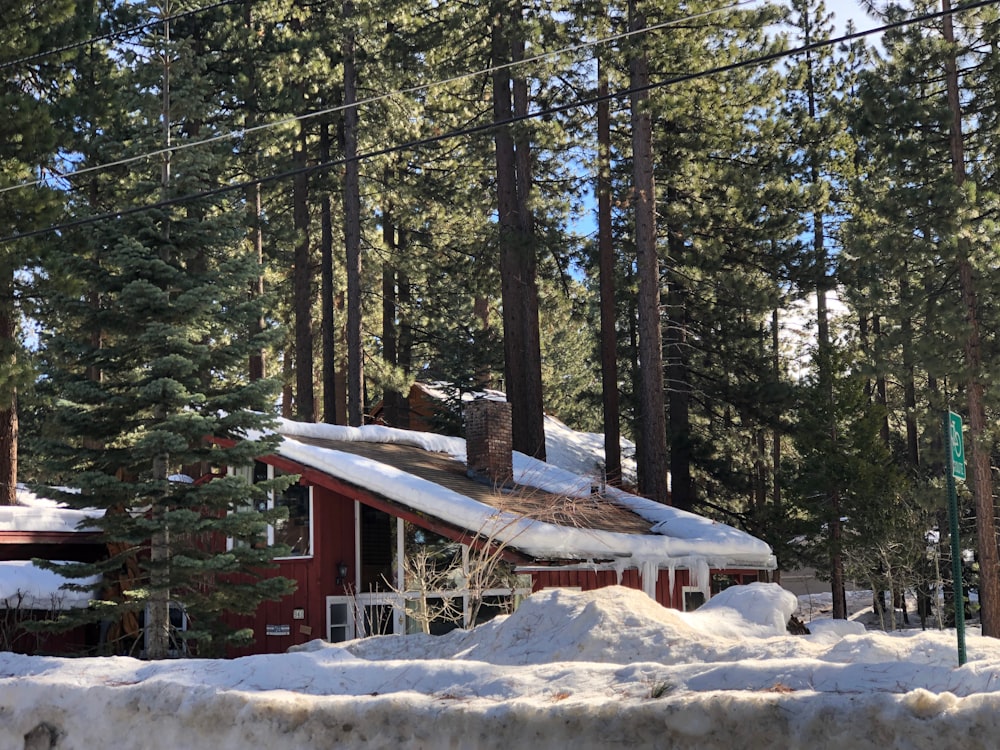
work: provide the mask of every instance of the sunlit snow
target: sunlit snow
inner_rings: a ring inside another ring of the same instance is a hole
[[[531,595],[516,613],[471,630],[440,636],[383,636],[336,645],[315,641],[289,654],[247,657],[229,661],[181,660],[153,663],[123,657],[70,659],[0,655],[0,750],[23,750],[26,740],[62,750],[108,747],[174,750],[178,748],[503,748],[754,748],[993,748],[1000,719],[1000,641],[969,634],[969,664],[958,668],[953,631],[928,631],[839,633],[834,627],[806,637],[785,634],[783,623],[800,603],[774,583],[729,588],[692,614],[662,608],[639,591],[617,587],[582,593],[555,589]]]

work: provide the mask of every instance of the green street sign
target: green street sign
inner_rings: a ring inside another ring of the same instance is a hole
[[[952,469],[952,474],[955,478],[965,480],[966,474],[962,419],[959,415],[949,411],[949,438]]]

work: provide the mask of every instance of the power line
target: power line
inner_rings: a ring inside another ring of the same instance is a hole
[[[4,70],[12,67],[25,65],[49,56],[57,55],[104,41],[110,41],[130,37],[147,29],[165,22],[180,19],[228,5],[245,2],[247,0],[221,0],[213,4],[196,8],[166,16],[161,16],[145,23],[90,38],[16,59],[0,62],[0,70]]]
[[[947,11],[938,11],[915,18],[885,24],[879,27],[846,34],[842,36],[695,72],[675,76],[640,87],[632,87],[615,92],[591,97],[510,118],[506,120],[459,129],[359,154],[352,159],[341,158],[261,177],[225,185],[212,189],[130,208],[107,212],[17,234],[0,237],[0,244],[80,227],[112,219],[119,219],[144,212],[183,204],[200,199],[212,198],[258,185],[264,185],[298,176],[325,172],[353,161],[362,161],[433,144],[458,137],[483,133],[505,126],[629,96],[634,93],[649,91],[715,75],[723,74],[860,39],[966,10],[972,10],[997,4],[1000,0],[979,0],[974,3]]]
[[[339,105],[308,113],[220,134],[207,138],[175,145],[65,173],[35,179],[0,188],[0,194],[13,190],[38,186],[46,183],[54,177],[60,179],[69,179],[98,171],[124,166],[184,150],[227,140],[234,140],[250,134],[340,112],[350,107],[359,107],[380,102],[398,96],[409,95],[515,67],[542,61],[548,58],[620,40],[639,34],[649,33],[692,21],[757,2],[757,0],[739,0],[731,5],[676,19],[672,19],[640,30],[628,31],[587,42],[582,42],[520,60],[452,77],[372,96],[358,101],[351,105]],[[221,5],[241,0],[225,0]]]

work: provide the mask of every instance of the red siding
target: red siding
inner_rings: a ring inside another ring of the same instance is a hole
[[[533,572],[533,591],[556,587],[569,588],[578,588],[584,592],[607,586],[621,585],[643,591],[641,576],[636,568],[624,570],[620,583],[616,571],[568,570],[555,568],[550,571]],[[690,585],[690,572],[685,569],[675,570],[673,585],[671,589],[669,572],[665,568],[659,572],[655,588],[655,600],[663,606],[683,610],[683,589]],[[760,571],[744,569],[738,570],[712,570],[713,578],[712,594],[719,593],[714,576],[727,576],[737,583],[749,583],[760,579]]]
[[[577,588],[583,591],[588,591],[619,584],[631,588],[642,590],[642,584],[638,571],[634,569],[628,569],[623,572],[621,581],[619,582],[617,573],[612,570],[595,571],[591,570],[570,570],[554,568],[550,571],[533,572],[533,591],[556,587],[565,588]]]
[[[348,565],[347,583],[353,582],[355,573],[354,528],[354,503],[353,499],[319,486],[313,486],[313,557],[279,560],[273,575],[286,577],[297,581],[297,591],[278,602],[264,602],[254,617],[231,618],[232,625],[240,627],[251,627],[254,632],[254,642],[249,648],[231,649],[230,655],[239,656],[257,653],[281,653],[291,646],[326,637],[326,597],[346,594],[346,586],[336,584],[338,564],[342,562]],[[290,635],[267,635],[267,625],[288,627]],[[294,609],[303,609],[304,619],[293,619]]]

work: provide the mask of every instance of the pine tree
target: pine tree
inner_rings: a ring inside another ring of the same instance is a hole
[[[881,347],[872,351],[874,367],[901,379],[906,385],[905,406],[907,410],[906,439],[908,460],[925,486],[944,469],[940,434],[941,413],[948,408],[960,410],[960,398],[967,402],[973,459],[970,479],[976,502],[983,633],[996,633],[998,619],[997,560],[991,480],[986,465],[996,445],[985,425],[997,406],[985,374],[992,366],[992,348],[987,342],[997,321],[990,299],[995,292],[990,245],[981,220],[996,199],[989,179],[995,159],[989,133],[996,100],[993,85],[980,75],[991,50],[989,12],[985,18],[972,15],[915,25],[885,35],[885,53],[874,75],[863,78],[857,128],[864,156],[865,182],[857,185],[858,220],[852,228],[852,262],[858,289],[868,291],[883,304],[858,303],[883,330]],[[886,18],[894,20],[939,9],[931,3],[917,3],[911,11],[889,8]]]
[[[81,490],[63,496],[72,507],[100,509],[93,521],[109,544],[109,558],[92,565],[52,565],[69,577],[104,573],[106,586],[95,606],[56,625],[144,615],[148,657],[161,659],[170,649],[169,609],[173,601],[184,607],[192,626],[184,636],[201,644],[202,653],[215,653],[227,641],[246,641],[253,634],[227,631],[222,615],[253,612],[261,601],[289,594],[290,581],[260,575],[279,549],[258,544],[277,515],[253,510],[268,488],[233,476],[197,485],[179,479],[191,467],[244,466],[273,448],[274,437],[253,437],[269,426],[275,383],[247,376],[247,360],[263,343],[248,334],[261,316],[260,300],[246,297],[259,272],[255,251],[246,244],[241,209],[226,195],[189,200],[232,176],[232,150],[223,142],[166,152],[162,163],[145,170],[133,168],[117,182],[110,176],[76,198],[75,211],[100,213],[98,201],[146,209],[113,222],[99,222],[71,233],[50,249],[46,264],[47,284],[39,315],[45,325],[42,341],[47,386],[58,396],[52,417],[63,440],[50,451],[59,461],[58,474]],[[84,137],[91,142],[84,157],[99,159],[105,149],[150,151],[165,143],[176,146],[210,136],[215,123],[217,82],[210,74],[214,26],[206,17],[168,21],[171,8],[134,8],[144,18],[161,19],[143,39],[129,43],[131,66],[100,86],[122,87],[104,99],[112,109],[95,114]],[[208,441],[210,437],[231,440],[231,447]]]
[[[838,93],[849,86],[844,65],[829,47],[814,51],[808,48],[816,42],[833,38],[832,18],[822,1],[803,0],[792,4],[792,22],[799,42],[807,49],[789,73],[788,114],[794,121],[798,136],[793,146],[797,151],[798,176],[806,189],[802,233],[809,238],[803,249],[803,275],[795,280],[803,294],[814,296],[816,309],[816,345],[814,363],[818,383],[829,419],[825,432],[832,455],[838,453],[841,437],[836,419],[833,368],[836,344],[831,328],[829,305],[837,284],[834,260],[838,219],[836,194],[843,180],[843,161],[845,152],[843,118],[837,102]],[[833,617],[841,619],[847,617],[842,540],[842,492],[832,474],[831,482],[825,489],[831,588],[833,596]]]
[[[60,146],[56,112],[67,73],[63,67],[66,55],[49,52],[75,40],[80,28],[74,21],[75,4],[70,0],[59,0],[38,5],[9,2],[0,3],[4,21],[0,36],[0,105],[5,113],[0,130],[0,214],[0,226],[4,235],[9,236],[39,228],[41,222],[53,219],[58,206],[58,193],[47,186],[28,188],[17,187],[43,176],[56,157]],[[17,390],[29,379],[20,343],[20,316],[15,276],[38,251],[27,241],[7,241],[0,249],[0,505],[14,505],[16,495],[18,444]]]

